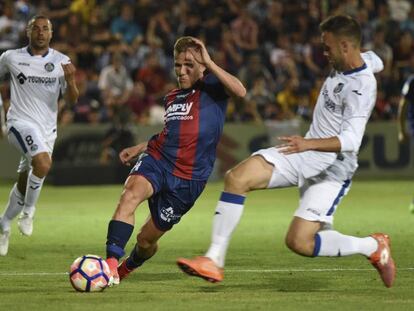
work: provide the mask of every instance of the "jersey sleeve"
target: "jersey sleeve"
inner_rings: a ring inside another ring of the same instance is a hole
[[[63,75],[59,77],[60,91],[62,95],[65,94],[67,86],[67,84],[64,76],[63,69],[62,70]],[[70,58],[65,55],[64,55],[61,61],[61,64],[67,64],[71,63],[71,62]]]
[[[0,78],[3,78],[4,76],[8,71],[8,59],[9,53],[10,52],[6,51],[0,55]]]
[[[221,101],[225,100],[229,98],[229,95],[227,94],[224,86],[214,74],[208,73],[203,79],[204,84],[203,91],[205,91],[211,97],[215,100],[217,101]]]
[[[340,134],[338,135],[341,145],[341,152],[358,152],[364,134],[365,128],[375,103],[376,97],[376,79],[372,76],[369,78],[364,76],[355,83],[351,83],[345,93],[344,104],[343,122]]]

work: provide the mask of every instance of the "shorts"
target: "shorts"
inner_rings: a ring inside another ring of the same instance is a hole
[[[23,121],[10,120],[7,122],[8,142],[20,151],[22,155],[17,172],[19,173],[30,170],[32,158],[38,154],[46,152],[52,155],[56,134],[48,138],[45,137],[37,126],[32,123]]]
[[[152,185],[154,193],[148,200],[149,207],[153,221],[159,230],[164,231],[168,231],[181,220],[182,216],[188,212],[194,204],[197,199],[201,194],[205,187],[207,181],[186,180],[173,175],[164,168],[161,163],[148,154],[142,154],[129,175],[140,175],[146,178]]]
[[[300,170],[302,158],[297,154],[285,155],[279,152],[276,148],[261,149],[252,155],[260,155],[269,163],[274,165],[273,173],[267,188],[281,188],[285,187],[298,186],[300,194],[300,199],[299,206],[293,215],[309,221],[315,221],[332,225],[333,223],[333,216],[337,207],[343,198],[349,191],[351,184],[351,180],[345,180],[341,182],[330,177],[322,172],[317,176],[310,178],[305,178]]]

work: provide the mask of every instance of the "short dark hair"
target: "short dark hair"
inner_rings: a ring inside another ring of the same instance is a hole
[[[52,30],[52,26],[51,22],[49,18],[43,15],[36,15],[32,17],[27,24],[27,29],[30,29],[35,21],[39,19],[43,19],[47,20],[51,30]]]
[[[184,52],[189,48],[195,48],[199,47],[197,45],[191,36],[185,36],[178,38],[174,45],[174,55],[175,55],[179,53]]]
[[[361,28],[359,24],[355,19],[350,16],[346,15],[335,15],[328,18],[322,22],[319,26],[321,32],[329,32],[337,36],[343,36],[351,39],[356,42],[358,46],[360,45],[362,36],[361,32]]]

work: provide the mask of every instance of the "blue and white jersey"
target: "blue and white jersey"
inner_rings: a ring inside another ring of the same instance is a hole
[[[66,87],[66,82],[64,78],[64,73],[61,64],[66,64],[70,62],[69,57],[51,48],[43,55],[33,55],[28,47],[18,49],[10,50],[3,53],[0,57],[0,77],[10,72],[11,88],[11,96],[10,107],[7,114],[7,120],[23,120],[34,124],[38,126],[44,136],[51,138],[56,137],[56,130],[58,106],[57,103],[60,93],[64,94]]]
[[[360,67],[349,71],[339,72],[333,70],[323,84],[314,110],[312,123],[305,137],[310,138],[323,138],[338,137],[341,144],[341,153],[309,151],[303,153],[303,161],[302,172],[305,178],[315,176],[327,169],[327,174],[342,181],[350,179],[358,167],[357,156],[368,120],[375,105],[377,92],[377,84],[374,73],[383,70],[383,63],[375,53],[368,52],[361,54],[365,63]]]

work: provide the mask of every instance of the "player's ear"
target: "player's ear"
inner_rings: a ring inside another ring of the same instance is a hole
[[[349,49],[350,42],[346,40],[340,40],[339,44],[341,52],[345,54],[348,53]]]

